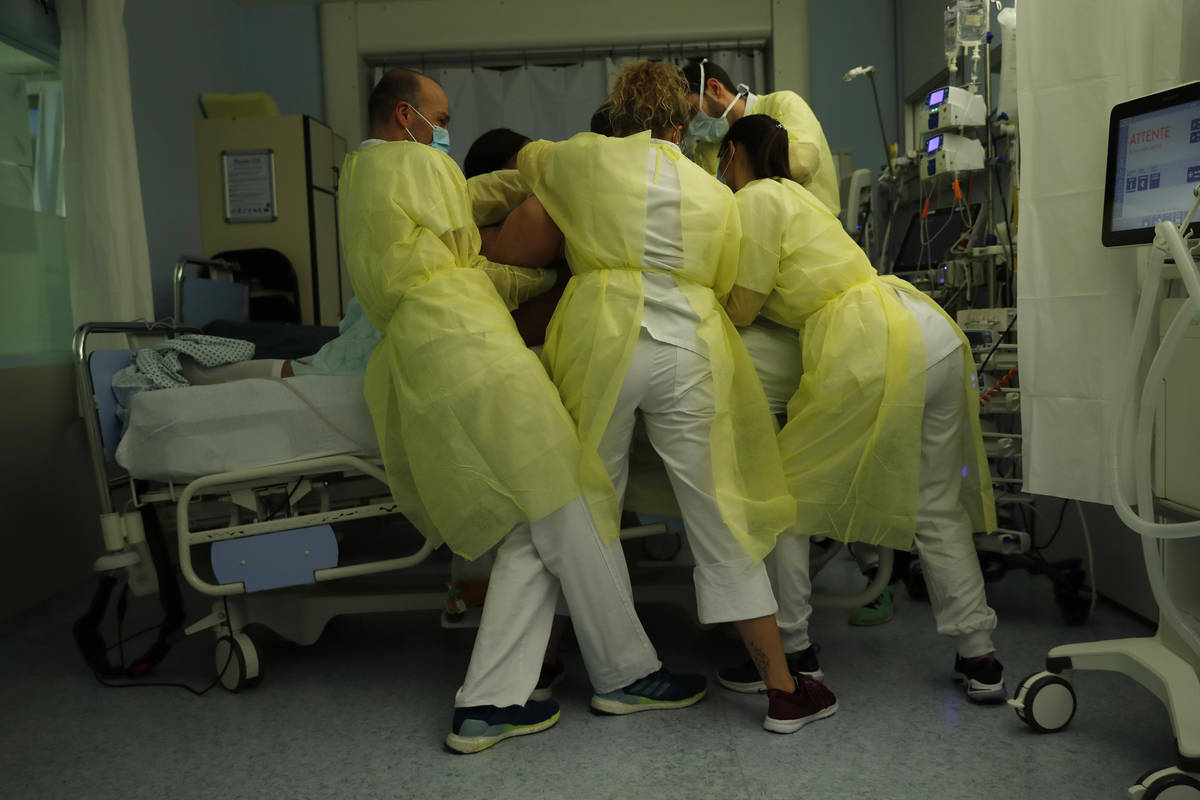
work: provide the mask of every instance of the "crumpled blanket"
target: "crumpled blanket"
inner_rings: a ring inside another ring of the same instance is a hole
[[[185,334],[137,351],[131,364],[114,375],[112,389],[118,404],[117,413],[124,427],[128,422],[129,408],[133,396],[143,391],[173,388],[190,385],[182,373],[181,354],[190,357],[203,367],[211,367],[243,361],[253,358],[255,351],[254,343],[242,340],[196,334]]]

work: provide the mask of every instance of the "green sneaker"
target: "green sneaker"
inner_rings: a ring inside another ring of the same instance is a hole
[[[889,584],[875,600],[851,611],[848,617],[849,624],[853,626],[871,626],[884,624],[892,620],[894,613],[893,599],[896,588],[894,584]]]

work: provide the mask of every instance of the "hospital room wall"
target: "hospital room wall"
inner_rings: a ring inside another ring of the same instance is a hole
[[[0,508],[4,509],[0,554],[0,620],[7,619],[66,589],[82,584],[91,576],[91,564],[103,548],[97,519],[98,505],[81,421],[76,410],[73,366],[67,361],[47,357],[39,362],[0,368],[0,440],[5,444],[0,463]]]
[[[282,114],[306,114],[320,119],[324,116],[318,11],[313,3],[255,4],[226,0],[198,3],[127,0],[125,15],[135,130],[150,257],[156,316],[171,314],[171,268],[180,255],[212,255],[202,252],[195,149],[195,122],[200,116],[198,101],[200,93],[265,91],[275,99]]]
[[[808,100],[821,123],[831,151],[850,152],[854,169],[878,169],[887,162],[869,80],[862,77],[848,84],[842,77],[852,67],[873,65],[887,140],[895,141],[898,131],[898,78],[895,40],[896,0],[851,0],[847,2],[810,2],[810,50],[811,94]]]

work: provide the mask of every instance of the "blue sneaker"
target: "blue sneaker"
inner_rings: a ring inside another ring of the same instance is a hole
[[[684,708],[699,702],[706,695],[706,679],[700,675],[673,675],[665,669],[660,669],[616,691],[592,695],[591,708],[605,714],[621,715],[650,710]]]
[[[507,738],[541,732],[557,723],[560,713],[557,701],[531,701],[522,706],[497,707],[493,706],[480,706],[455,708],[451,733],[447,735],[445,743],[448,748],[459,753],[472,753],[481,751]]]

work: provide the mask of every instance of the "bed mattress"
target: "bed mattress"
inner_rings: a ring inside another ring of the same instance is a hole
[[[272,465],[337,454],[377,456],[378,448],[373,427],[363,396],[362,376],[304,376],[281,380],[248,379],[212,385],[142,392],[132,398],[129,425],[116,451],[116,461],[135,478],[154,480],[188,480],[208,474]]]

